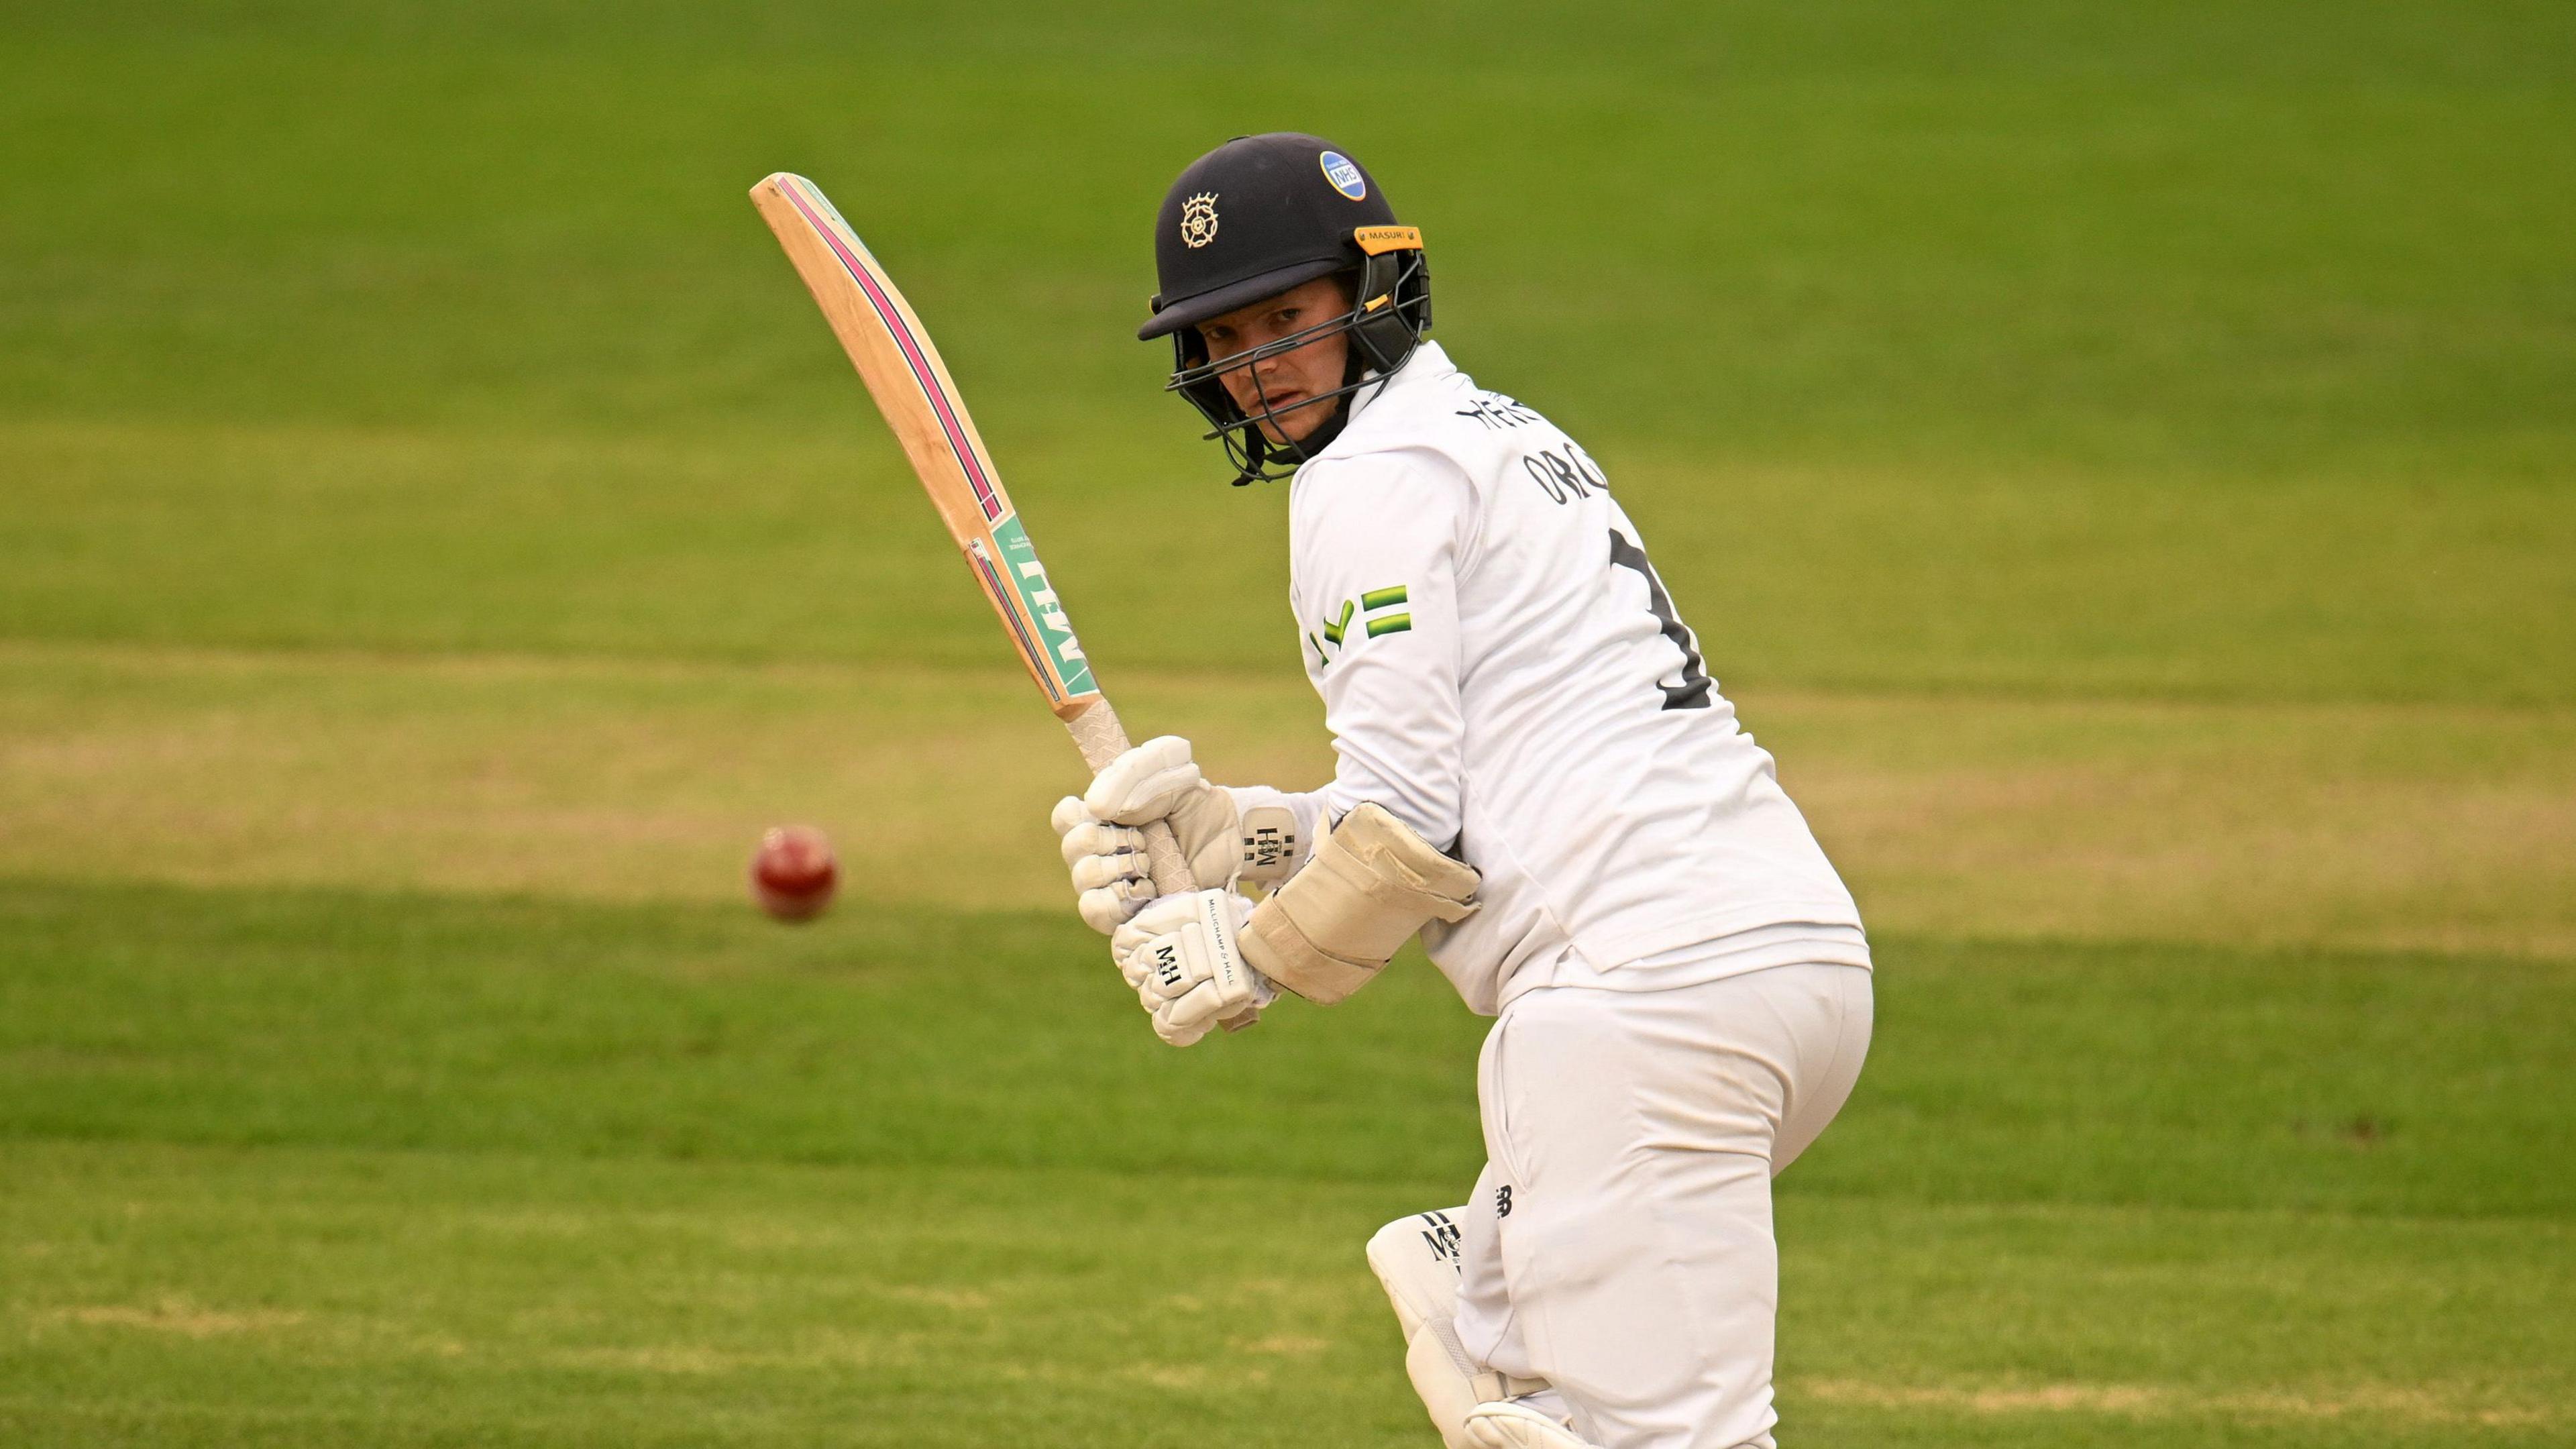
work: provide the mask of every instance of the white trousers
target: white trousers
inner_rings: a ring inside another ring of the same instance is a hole
[[[1691,986],[1644,992],[1562,987],[1531,990],[1506,1005],[1482,1048],[1478,1086],[1489,1161],[1463,1219],[1457,1329],[1467,1352],[1500,1373],[1552,1382],[1582,1435],[1604,1449],[1771,1449],[1777,1265],[1769,1181],[1817,1137],[1851,1093],[1872,1029],[1871,972],[1856,966],[1811,964],[1768,968]]]

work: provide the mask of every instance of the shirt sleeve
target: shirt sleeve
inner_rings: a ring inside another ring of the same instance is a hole
[[[1310,465],[1291,516],[1301,643],[1315,672],[1338,759],[1335,780],[1319,793],[1325,820],[1337,820],[1363,802],[1376,802],[1440,850],[1453,849],[1462,823],[1464,731],[1460,689],[1463,663],[1458,614],[1458,578],[1475,534],[1475,495],[1466,475],[1437,454],[1393,452]]]

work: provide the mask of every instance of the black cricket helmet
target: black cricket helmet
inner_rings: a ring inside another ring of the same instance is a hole
[[[1347,422],[1350,394],[1399,368],[1414,352],[1431,321],[1427,265],[1418,230],[1401,225],[1370,174],[1346,153],[1313,135],[1281,132],[1236,138],[1195,160],[1171,187],[1157,216],[1156,251],[1159,290],[1138,338],[1172,337],[1176,364],[1166,389],[1180,392],[1208,418],[1238,472],[1235,484],[1285,477],[1324,449]],[[1244,353],[1212,361],[1198,325],[1312,280],[1346,273],[1351,310]],[[1220,377],[1338,332],[1351,334],[1345,375],[1339,388],[1275,409],[1257,391],[1252,414],[1236,403]],[[1321,405],[1333,409],[1326,421],[1301,440],[1274,442],[1260,430],[1288,413]]]

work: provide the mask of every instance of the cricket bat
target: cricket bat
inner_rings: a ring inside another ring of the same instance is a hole
[[[819,188],[807,178],[783,172],[765,177],[749,195],[804,281],[903,449],[1026,668],[1094,773],[1127,750],[1131,742],[1100,688],[1034,546],[930,337],[894,283]],[[1157,894],[1185,893],[1196,887],[1168,824],[1157,821],[1143,828],[1151,879]],[[1232,1030],[1253,1020],[1248,1015],[1225,1024]]]

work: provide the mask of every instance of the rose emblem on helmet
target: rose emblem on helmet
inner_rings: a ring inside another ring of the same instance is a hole
[[[1219,222],[1215,206],[1216,193],[1199,193],[1186,198],[1180,222],[1181,238],[1188,247],[1195,249],[1208,245],[1218,232]]]

